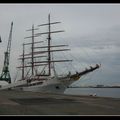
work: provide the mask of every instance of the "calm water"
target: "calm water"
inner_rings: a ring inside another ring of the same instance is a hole
[[[65,92],[65,94],[80,95],[87,95],[96,94],[96,96],[109,97],[116,98],[120,98],[120,88],[68,88]]]

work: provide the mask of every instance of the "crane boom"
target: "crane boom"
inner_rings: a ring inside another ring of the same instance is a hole
[[[8,42],[7,51],[10,58],[10,56],[11,45],[12,35],[13,22],[11,22],[11,27],[9,35]]]
[[[8,81],[6,82],[11,83],[11,78],[9,70],[9,62],[10,56],[11,44],[12,36],[13,22],[11,22],[11,27],[9,35],[8,42],[7,49],[5,53],[4,64],[2,72],[0,79],[0,80],[4,81]]]

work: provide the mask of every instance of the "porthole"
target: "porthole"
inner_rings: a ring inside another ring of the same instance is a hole
[[[56,86],[56,89],[60,89],[60,87],[58,86]]]

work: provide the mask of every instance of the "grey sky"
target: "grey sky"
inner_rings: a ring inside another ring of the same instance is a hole
[[[19,62],[17,59],[19,55],[22,51],[22,42],[27,42],[30,40],[24,40],[24,37],[31,35],[24,30],[31,28],[32,24],[36,26],[42,23],[46,23],[48,18],[47,17],[50,12],[51,16],[51,21],[58,21],[63,22],[55,29],[63,29],[66,31],[52,37],[56,39],[56,42],[65,43],[69,44],[71,49],[71,54],[75,57],[72,59],[76,61],[73,62],[75,70],[81,70],[90,65],[93,65],[97,63],[101,63],[102,67],[98,70],[94,72],[86,77],[78,81],[81,85],[84,84],[120,84],[120,56],[120,4],[0,4],[0,34],[2,38],[2,42],[0,45],[0,52],[1,50],[0,59],[0,71],[2,70],[4,57],[4,51],[6,50],[11,20],[14,24],[13,29],[12,50],[11,51],[10,67],[12,78],[14,78],[17,66]]]

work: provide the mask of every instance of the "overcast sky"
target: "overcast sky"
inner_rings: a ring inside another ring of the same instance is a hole
[[[31,34],[25,31],[31,27],[33,23],[36,26],[42,23],[46,23],[48,19],[48,14],[51,13],[51,21],[58,21],[63,22],[57,26],[56,30],[65,30],[65,32],[58,35],[53,36],[53,39],[56,39],[56,43],[59,42],[62,44],[69,44],[69,48],[71,48],[70,54],[67,55],[73,57],[74,63],[73,61],[74,70],[78,70],[81,71],[88,66],[93,65],[93,66],[97,63],[101,63],[102,67],[91,74],[84,77],[79,81],[78,80],[79,85],[88,85],[101,84],[108,85],[113,84],[115,85],[120,84],[120,4],[0,4],[0,34],[2,39],[2,43],[0,43],[0,71],[2,71],[3,64],[4,60],[4,51],[6,51],[7,44],[10,27],[11,22],[13,21],[12,50],[11,51],[10,66],[11,76],[14,80],[16,72],[16,68],[20,62],[17,60],[22,51],[22,43],[31,41],[23,38]],[[62,69],[64,68],[59,68]]]

